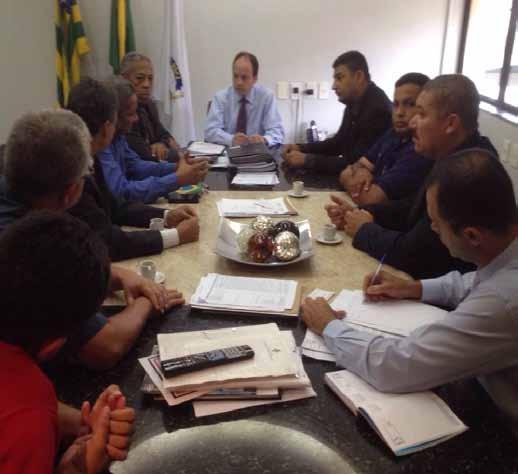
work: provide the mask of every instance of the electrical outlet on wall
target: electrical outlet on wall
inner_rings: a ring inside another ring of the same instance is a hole
[[[291,100],[299,100],[302,96],[304,85],[304,83],[300,82],[290,82],[290,96]]]
[[[304,92],[304,98],[307,99],[316,99],[317,93],[317,82],[306,82]]]

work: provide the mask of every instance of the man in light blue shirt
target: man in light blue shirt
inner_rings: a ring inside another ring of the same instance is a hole
[[[129,81],[119,78],[114,78],[110,83],[118,95],[119,109],[117,121],[117,131],[110,145],[95,155],[101,166],[104,179],[109,190],[116,198],[122,198],[128,201],[138,201],[146,203],[152,203],[163,196],[183,185],[196,184],[204,178],[208,170],[208,164],[206,160],[191,162],[181,156],[177,164],[166,162],[154,162],[144,160],[129,147],[125,134],[129,132],[133,125],[138,120],[137,111],[137,97],[133,86]]]
[[[468,149],[437,162],[429,179],[427,193],[427,209],[433,228],[453,256],[476,264],[477,271],[462,275],[455,271],[439,278],[421,281],[400,279],[382,271],[377,278],[369,274],[364,281],[364,293],[372,302],[393,298],[419,299],[427,303],[447,307],[450,311],[442,321],[420,327],[404,338],[384,337],[353,329],[322,299],[306,299],[302,307],[303,317],[308,327],[323,335],[326,344],[336,355],[337,363],[361,377],[380,391],[400,393],[425,390],[464,378],[477,377],[497,405],[514,421],[518,420],[518,278],[518,237],[517,211],[512,183],[503,166],[486,150]]]
[[[246,52],[239,52],[235,57],[233,63],[233,85],[217,93],[212,100],[208,114],[204,133],[206,141],[230,146],[251,143],[263,142],[270,147],[282,144],[284,137],[284,130],[281,118],[276,106],[275,98],[273,92],[257,83],[259,65],[257,59],[253,54]]]

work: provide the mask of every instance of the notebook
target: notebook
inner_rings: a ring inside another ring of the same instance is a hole
[[[405,455],[422,450],[445,441],[463,432],[468,429],[450,409],[444,401],[433,392],[427,391],[404,394],[392,394],[380,392],[354,374],[345,370],[325,373],[325,382],[355,415],[361,414],[384,441],[397,456]]]

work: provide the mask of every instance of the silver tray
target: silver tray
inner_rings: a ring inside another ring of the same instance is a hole
[[[308,220],[295,222],[299,230],[300,235],[299,240],[301,253],[298,257],[290,261],[280,261],[276,260],[264,262],[254,262],[239,252],[237,241],[237,237],[240,232],[247,224],[236,222],[222,217],[219,224],[215,253],[221,256],[237,262],[249,265],[267,267],[276,267],[290,265],[310,258],[313,254],[312,239],[310,225]]]

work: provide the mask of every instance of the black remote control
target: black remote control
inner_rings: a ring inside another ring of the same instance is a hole
[[[252,358],[255,355],[253,349],[247,345],[241,345],[199,353],[161,361],[162,370],[166,378],[207,368]]]

